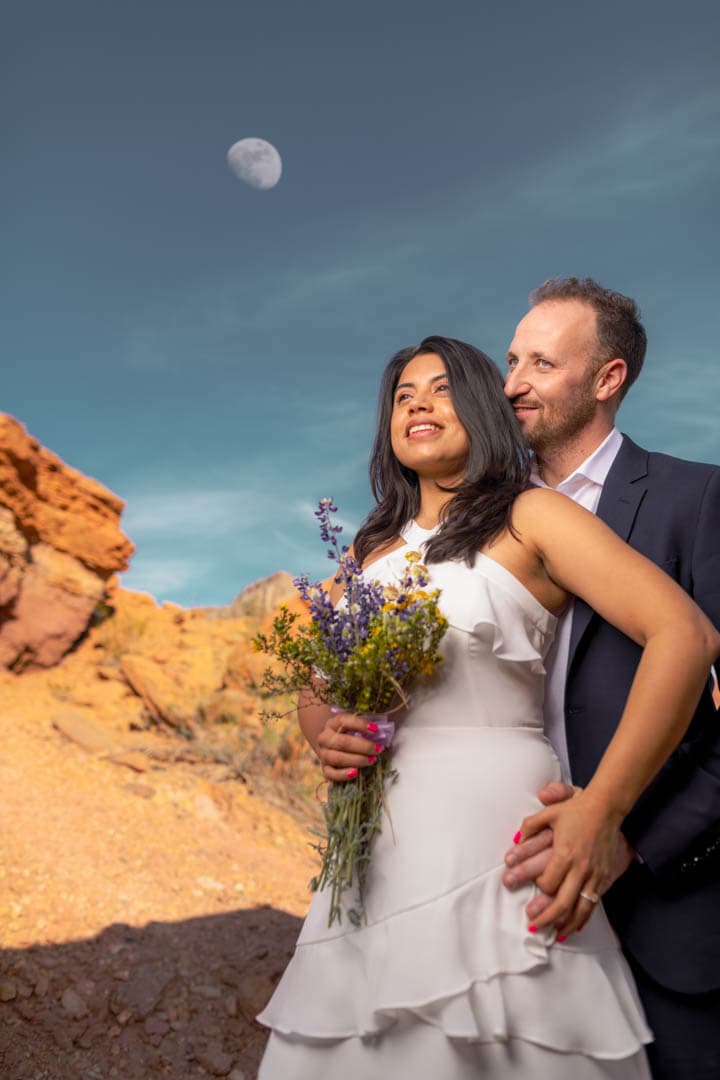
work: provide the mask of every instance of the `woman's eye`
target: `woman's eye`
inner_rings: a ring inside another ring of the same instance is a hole
[[[401,404],[410,397],[410,394],[406,392],[399,394],[396,398],[396,404]]]
[[[445,382],[446,383],[440,383],[436,385],[436,391],[444,391],[446,392],[450,390],[449,383]]]

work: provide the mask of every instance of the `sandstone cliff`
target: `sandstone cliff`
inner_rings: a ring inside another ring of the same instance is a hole
[[[57,663],[86,631],[97,605],[106,598],[113,573],[126,568],[134,547],[118,527],[124,503],[104,486],[64,464],[57,456],[41,446],[16,419],[0,413],[0,666],[17,672],[29,669],[50,667]]]

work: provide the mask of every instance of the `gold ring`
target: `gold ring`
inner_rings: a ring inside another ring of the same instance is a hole
[[[588,893],[581,891],[579,896],[594,905],[598,903],[601,897],[596,893]]]

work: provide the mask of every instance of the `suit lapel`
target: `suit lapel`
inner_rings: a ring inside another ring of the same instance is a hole
[[[596,514],[624,541],[629,539],[640,505],[647,490],[648,452],[639,447],[627,437],[623,435],[623,442],[604,483]],[[583,601],[577,599],[574,606],[569,649],[568,668],[569,672],[577,647],[596,613]]]

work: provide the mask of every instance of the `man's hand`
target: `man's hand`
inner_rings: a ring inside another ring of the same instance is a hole
[[[553,838],[552,830],[548,828],[527,840],[519,842],[506,852],[504,861],[507,868],[502,879],[506,887],[513,889],[535,882],[546,869],[550,861]],[[543,805],[548,806],[563,802],[572,797],[581,790],[560,782],[551,782],[537,794]],[[635,853],[624,838],[620,836],[612,867],[611,885],[625,872],[634,859]],[[552,895],[541,894],[534,897],[526,906],[526,913],[531,924],[540,917],[553,901]]]

